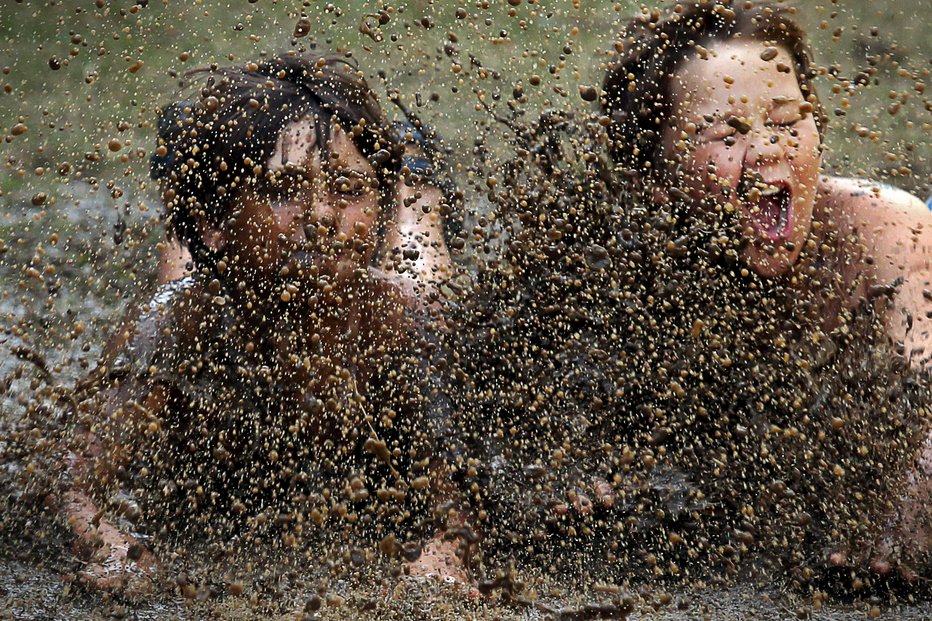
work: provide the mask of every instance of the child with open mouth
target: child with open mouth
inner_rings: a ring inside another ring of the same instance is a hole
[[[667,12],[644,13],[627,24],[617,40],[618,61],[609,69],[603,84],[602,110],[609,117],[612,158],[635,179],[635,191],[656,205],[673,201],[683,206],[687,221],[712,223],[703,226],[717,236],[730,235],[734,258],[760,277],[790,281],[807,265],[833,265],[849,297],[825,306],[825,330],[836,328],[844,305],[872,304],[880,296],[886,332],[914,367],[928,367],[932,350],[932,318],[928,291],[932,276],[932,215],[921,201],[905,192],[871,182],[821,175],[825,119],[812,80],[817,73],[803,32],[791,8],[765,3],[736,3],[682,2]],[[924,461],[909,478],[908,498],[900,510],[899,540],[904,547],[927,548],[932,527],[929,478],[932,453],[927,440]],[[873,560],[875,570],[886,573],[891,567],[888,544]],[[831,563],[846,564],[845,553],[831,554]]]

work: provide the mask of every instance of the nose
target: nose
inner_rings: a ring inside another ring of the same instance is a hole
[[[304,223],[302,226],[306,239],[309,241],[322,237],[331,237],[335,236],[337,229],[337,221],[333,214],[327,211],[309,210],[304,215]]]
[[[784,157],[785,153],[783,144],[778,133],[773,131],[771,128],[764,126],[753,129],[749,138],[749,145],[746,154],[746,158],[751,160],[750,163],[759,164],[781,161]]]

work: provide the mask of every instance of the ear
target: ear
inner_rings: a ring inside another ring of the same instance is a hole
[[[197,223],[201,240],[205,247],[214,252],[219,252],[226,244],[226,240],[220,228],[210,223],[204,217],[197,217]]]

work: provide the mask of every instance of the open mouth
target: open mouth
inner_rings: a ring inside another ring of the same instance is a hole
[[[792,223],[791,213],[792,193],[788,185],[784,181],[766,182],[758,180],[753,182],[749,180],[741,185],[739,192],[752,224],[761,236],[771,241],[782,241],[788,239]]]

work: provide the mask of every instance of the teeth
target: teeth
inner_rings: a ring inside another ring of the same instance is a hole
[[[761,195],[764,196],[769,197],[777,195],[783,189],[777,186],[769,186],[768,189],[761,191]]]
[[[789,217],[791,198],[789,194],[787,193],[783,201],[781,206],[780,221],[779,225],[781,230],[786,230],[789,221]]]

